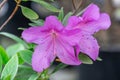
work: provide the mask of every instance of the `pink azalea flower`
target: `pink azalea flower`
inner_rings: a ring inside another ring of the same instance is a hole
[[[32,27],[23,31],[22,35],[23,39],[30,43],[36,43],[37,45],[37,47],[36,47],[32,57],[32,66],[34,70],[38,72],[42,72],[42,71],[50,66],[51,62],[53,62],[53,61],[57,56],[60,60],[60,61],[66,64],[73,65],[79,65],[81,63],[76,56],[74,50],[73,43],[76,42],[77,38],[78,37],[74,37],[73,34],[74,34],[78,31],[74,30],[69,31],[71,32],[64,32],[64,28],[63,26],[55,16],[50,16],[46,18],[44,25],[40,27],[41,26],[37,27]]]
[[[70,30],[79,29],[79,33],[75,36],[78,36],[79,38],[78,48],[78,52],[77,56],[79,53],[80,52],[84,53],[89,56],[94,60],[96,60],[96,59],[98,56],[99,50],[99,46],[96,39],[92,36],[92,35],[100,30],[105,30],[109,28],[111,24],[110,18],[108,14],[104,13],[100,13],[99,8],[98,6],[94,4],[90,4],[86,9],[82,16],[83,17],[72,16],[68,19],[68,23],[66,27],[66,30]]]

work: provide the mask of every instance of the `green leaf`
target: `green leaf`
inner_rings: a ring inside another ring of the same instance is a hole
[[[30,0],[20,0],[26,2]]]
[[[86,11],[87,7],[83,9],[76,14],[76,16],[80,16],[81,15]]]
[[[19,53],[21,57],[26,63],[31,64],[32,53],[34,53],[32,51],[28,50],[22,50],[24,51],[20,51]]]
[[[28,23],[29,26],[34,26],[35,27],[40,25],[33,23],[32,23]]]
[[[31,65],[29,68],[27,64],[27,66],[23,65],[21,66],[20,64],[18,72],[14,80],[28,80],[32,74],[36,73],[36,72],[32,70]]]
[[[3,78],[3,80],[11,80],[11,75],[6,76],[8,77]]]
[[[53,70],[51,74],[52,74],[58,71],[59,70],[64,68],[68,66],[68,65],[61,63],[60,64],[56,66],[54,70]]]
[[[32,67],[29,65],[27,65],[23,64],[25,65],[20,65],[17,67],[24,69],[31,69],[32,71]]]
[[[12,34],[5,32],[0,32],[0,35],[2,35],[10,38],[14,40],[19,43],[23,44],[27,49],[28,47],[27,43],[18,37]]]
[[[49,0],[53,2],[55,1],[53,0]]]
[[[24,64],[24,61],[18,53],[18,58],[20,66],[22,64]]]
[[[34,49],[36,46],[36,44],[32,43],[28,43],[29,49],[29,50],[34,51]]]
[[[52,5],[42,0],[30,0],[37,3],[49,10],[53,12],[59,12],[61,11]]]
[[[1,74],[2,66],[3,66],[1,54],[0,55],[0,72]]]
[[[26,28],[19,27],[18,30],[22,30],[22,31],[26,29]]]
[[[0,47],[0,53],[3,65],[4,64],[6,64],[7,63],[9,59],[7,54],[5,50],[1,45]]]
[[[74,13],[70,12],[67,14],[66,14],[62,22],[64,26],[65,25],[66,25],[69,17]]]
[[[12,45],[8,47],[7,47],[6,51],[9,57],[11,57],[18,52],[25,49],[23,45],[19,43],[17,44]]]
[[[64,13],[63,8],[62,6],[60,13],[59,11],[58,19],[61,21],[62,21],[64,17]]]
[[[31,26],[43,26],[44,22],[43,20],[39,19],[37,20],[30,20],[33,22],[28,24]]]
[[[101,61],[103,60],[99,57],[98,56],[97,61]]]
[[[93,61],[86,55],[82,53],[80,53],[79,56],[80,61],[82,61],[82,63],[87,64],[93,64]]]
[[[36,12],[29,8],[28,7],[20,6],[22,11],[22,14],[27,18],[31,20],[38,19],[39,17],[39,16]]]
[[[1,78],[5,78],[10,75],[11,75],[11,80],[13,80],[17,72],[18,68],[18,59],[17,54],[13,56],[8,62],[5,66],[1,74]]]
[[[32,74],[28,80],[38,80],[36,79],[40,76],[37,74]]]

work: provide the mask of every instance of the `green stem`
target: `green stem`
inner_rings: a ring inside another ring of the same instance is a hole
[[[40,75],[37,80],[49,80],[49,78],[48,69],[44,70],[41,74],[40,72]]]

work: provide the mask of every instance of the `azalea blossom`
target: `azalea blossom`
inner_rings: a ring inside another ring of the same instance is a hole
[[[68,19],[68,23],[65,28],[60,21],[55,16],[51,16],[47,17],[45,21],[43,26],[31,27],[30,28],[23,31],[22,35],[23,39],[30,43],[34,43],[37,44],[37,45],[33,54],[32,59],[32,66],[35,71],[40,72],[49,67],[50,65],[54,60],[57,56],[60,60],[60,61],[66,64],[73,65],[78,65],[82,63],[78,58],[79,53],[81,52],[87,55],[93,59],[95,61],[98,56],[99,50],[99,46],[97,40],[92,35],[100,30],[105,30],[109,28],[111,23],[109,16],[107,13],[100,13],[99,8],[98,6],[94,4],[90,4],[86,9],[82,16],[83,17],[74,16],[72,16]]]
[[[61,60],[60,61],[66,64],[73,65],[79,65],[81,63],[77,57],[76,58],[74,44],[76,41],[78,37],[74,36],[76,37],[72,36],[76,33],[77,33],[77,30],[72,30],[65,32],[64,29],[63,25],[61,23],[57,18],[58,17],[52,16],[48,16],[50,17],[47,17],[45,21],[43,26],[31,27],[30,28],[23,31],[22,35],[23,39],[30,43],[34,43],[37,44],[37,47],[36,47],[32,57],[32,66],[34,70],[38,72],[42,72],[42,71],[50,66],[51,62],[53,62],[56,57],[57,57]]]
[[[93,34],[99,31],[100,30],[105,30],[109,28],[111,24],[110,18],[108,14],[106,13],[100,13],[99,7],[98,6],[94,4],[90,4],[86,9],[82,16],[72,16],[68,19],[68,23],[66,27],[66,30],[72,30],[79,29],[79,33],[77,35],[73,35],[79,37],[79,42],[77,47],[78,52],[77,56],[79,53],[80,52],[81,52],[87,55],[93,59],[93,60],[97,60],[96,59],[98,56],[99,50],[99,46],[97,41],[93,36]]]

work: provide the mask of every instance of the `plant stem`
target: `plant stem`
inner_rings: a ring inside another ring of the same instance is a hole
[[[75,1],[76,0],[72,0],[73,7],[76,11]]]
[[[3,6],[7,1],[8,0],[3,0],[0,4],[0,10]]]
[[[10,21],[17,11],[21,2],[21,0],[17,0],[16,3],[16,5],[13,11],[6,21],[1,25],[0,30],[0,32],[9,21]]]
[[[83,3],[83,0],[81,0],[77,3],[79,3],[78,7],[76,7],[75,11],[73,12],[74,16],[80,8],[82,3]],[[74,1],[74,5],[75,7],[75,3]]]
[[[45,70],[41,73],[40,74],[37,80],[49,80],[49,76],[50,76],[48,73],[48,69]]]

